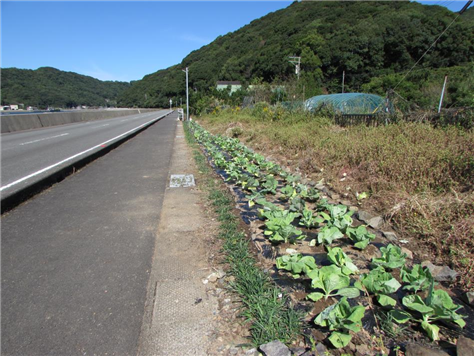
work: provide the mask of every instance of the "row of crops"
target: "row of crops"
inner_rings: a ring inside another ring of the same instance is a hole
[[[232,184],[245,194],[247,204],[257,219],[262,221],[262,234],[274,246],[281,244],[294,244],[295,249],[287,249],[288,253],[275,258],[276,269],[290,273],[296,282],[307,283],[310,287],[305,299],[313,301],[334,300],[334,303],[315,316],[312,323],[328,335],[327,339],[336,349],[347,346],[355,333],[362,330],[362,320],[373,304],[382,309],[396,325],[402,324],[423,330],[432,341],[440,340],[440,324],[457,331],[465,326],[464,316],[457,313],[461,306],[456,304],[445,290],[435,287],[436,283],[428,269],[418,264],[410,265],[407,255],[398,246],[391,244],[380,247],[380,251],[369,260],[356,263],[348,256],[349,252],[362,251],[372,244],[377,236],[353,217],[353,212],[347,206],[333,203],[322,197],[320,191],[303,183],[301,177],[290,173],[277,164],[254,152],[236,139],[211,134],[195,122],[190,122],[191,128],[196,139],[203,147],[215,169],[220,172],[228,184]],[[326,254],[324,265],[317,263],[313,255],[298,253],[296,248],[305,244],[314,249],[323,247]],[[362,303],[363,298],[370,298],[370,303]]]

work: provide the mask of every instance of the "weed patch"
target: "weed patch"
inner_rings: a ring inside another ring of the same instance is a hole
[[[274,284],[270,277],[257,266],[254,258],[249,248],[249,241],[245,234],[238,229],[238,219],[233,212],[234,200],[221,184],[212,175],[205,158],[198,148],[190,132],[189,127],[185,124],[186,139],[194,150],[194,158],[199,170],[203,175],[201,184],[206,191],[220,223],[219,238],[224,240],[223,248],[226,255],[225,260],[229,266],[229,273],[235,278],[230,284],[231,290],[235,292],[239,297],[243,306],[242,315],[246,322],[250,324],[250,329],[252,337],[252,343],[257,346],[277,339],[285,343],[289,343],[294,340],[300,335],[302,327],[302,314],[294,310],[288,297],[283,291]]]

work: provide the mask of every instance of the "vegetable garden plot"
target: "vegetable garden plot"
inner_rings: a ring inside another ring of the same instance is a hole
[[[373,342],[368,335],[376,335],[388,345],[396,346],[411,341],[420,330],[432,341],[445,340],[459,336],[466,323],[462,314],[458,313],[461,306],[454,303],[449,294],[441,289],[435,289],[435,283],[428,269],[416,264],[412,265],[399,247],[392,244],[385,246],[379,238],[352,216],[353,212],[346,206],[332,203],[323,197],[319,191],[302,183],[301,178],[285,171],[278,165],[253,152],[236,139],[212,135],[193,121],[191,127],[196,139],[203,147],[212,165],[231,187],[254,233],[252,237],[259,250],[265,253],[266,261],[276,266],[274,278],[277,283],[300,293],[293,293],[293,297],[308,314],[307,320],[326,337],[325,342],[333,347],[348,350],[348,343],[365,344]],[[401,331],[410,327],[410,333]]]

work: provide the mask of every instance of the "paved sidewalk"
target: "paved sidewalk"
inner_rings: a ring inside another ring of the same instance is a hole
[[[168,183],[164,198],[155,246],[152,269],[148,289],[144,321],[140,341],[139,355],[206,355],[210,341],[209,337],[214,329],[213,318],[218,308],[218,302],[216,297],[206,294],[206,287],[201,280],[213,272],[208,264],[206,247],[203,242],[206,235],[206,221],[202,202],[202,193],[195,187],[170,188]],[[178,123],[169,175],[174,174],[191,174],[196,171],[191,149],[186,145],[182,124]]]

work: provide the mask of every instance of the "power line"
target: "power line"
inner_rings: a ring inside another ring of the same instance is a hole
[[[456,15],[456,16],[453,20],[446,28],[436,39],[430,46],[417,61],[405,75],[393,89],[395,90],[405,79],[409,74],[417,65],[431,49],[446,32],[457,19],[460,15],[460,13]]]

